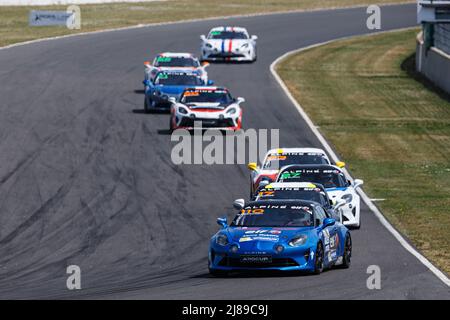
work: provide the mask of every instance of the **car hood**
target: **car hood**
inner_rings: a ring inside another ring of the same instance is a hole
[[[345,194],[351,193],[351,189],[347,187],[348,188],[345,187],[341,188],[327,188],[325,189],[328,194],[330,199],[337,200],[338,200]]]
[[[272,228],[264,227],[230,227],[228,231],[232,239],[232,241],[237,242],[242,245],[243,243],[258,242],[269,242],[273,244],[278,243],[286,243],[290,241],[294,236],[301,234],[307,234],[314,228],[310,227],[289,228],[283,227],[276,227]]]
[[[222,39],[219,39],[215,40],[207,40],[207,43],[211,44],[213,47],[221,50],[223,46],[223,51],[227,51],[231,48],[232,50],[238,48],[240,48],[243,44],[247,43],[251,43],[249,39],[228,39],[220,40]]]
[[[191,87],[193,86],[177,85],[160,85],[156,87],[161,93],[166,94],[174,94],[178,95],[182,93],[186,87]]]
[[[228,106],[227,105],[223,105],[219,103],[189,103],[185,105],[190,109],[194,110],[201,109],[224,110],[222,109],[224,109]]]

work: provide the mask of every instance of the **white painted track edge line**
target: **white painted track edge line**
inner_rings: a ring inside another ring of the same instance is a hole
[[[176,21],[158,22],[145,24],[141,24],[123,27],[111,28],[99,30],[69,34],[35,39],[22,42],[15,43],[0,47],[0,50],[8,49],[25,45],[42,42],[53,40],[68,38],[87,35],[91,35],[109,32],[129,30],[159,26],[198,22],[205,21],[210,21],[223,19],[246,18],[283,14],[292,14],[306,12],[315,12],[335,10],[344,10],[351,9],[366,8],[368,4],[364,5],[349,6],[341,7],[337,7],[306,9],[272,12],[267,12],[253,13],[238,15],[217,16],[213,17],[188,19]],[[414,4],[410,1],[404,1],[406,2],[388,3],[381,5],[384,7],[392,6]]]
[[[343,37],[297,49],[287,52],[274,60],[270,66],[270,70],[273,76],[291,102],[295,107],[310,129],[335,162],[339,161],[338,157],[324,137],[317,128],[301,106],[288,89],[286,85],[276,71],[276,65],[281,61],[292,55],[317,47],[340,41],[358,37],[362,37],[373,36],[379,34],[395,32],[406,30],[411,30],[418,27],[410,27],[392,30],[376,32],[363,35],[359,35]],[[450,287],[450,279],[440,270],[435,266],[425,257],[412,246],[391,224],[373,203],[364,191],[360,187],[357,190],[363,200],[372,212],[373,212],[380,222],[394,237],[405,249],[415,257],[433,273],[437,277],[445,284]],[[352,179],[351,175],[344,169],[345,173]]]

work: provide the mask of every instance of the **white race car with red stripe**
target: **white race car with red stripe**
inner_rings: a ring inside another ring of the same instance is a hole
[[[170,128],[172,130],[181,128],[191,130],[200,126],[205,129],[232,130],[237,130],[242,128],[242,110],[240,106],[245,100],[243,97],[233,98],[226,88],[211,86],[199,87],[186,88],[177,103],[174,99],[171,107]]]
[[[257,57],[256,48],[256,44],[257,36],[254,35],[250,36],[245,28],[239,27],[215,27],[209,32],[208,36],[201,35],[202,44],[201,45],[201,61],[255,61]]]
[[[190,72],[195,71],[205,84],[208,82],[208,74],[205,68],[210,65],[207,62],[201,63],[199,61],[196,57],[189,53],[183,53],[165,52],[158,55],[154,59],[152,64],[148,61],[144,62],[145,70],[145,80],[152,80],[157,73],[161,71],[186,71]]]

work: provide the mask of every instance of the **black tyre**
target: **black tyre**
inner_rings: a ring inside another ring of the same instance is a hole
[[[313,273],[317,275],[321,273],[323,270],[324,253],[323,246],[321,242],[319,242],[317,246],[315,258],[314,269]]]
[[[347,233],[345,240],[344,252],[343,257],[343,262],[341,266],[341,267],[345,269],[350,267],[351,262],[352,248],[352,242],[351,237],[349,233]]]
[[[228,272],[223,270],[211,269],[209,267],[209,273],[214,276],[217,277],[226,277],[228,274]]]
[[[149,113],[149,110],[147,98],[145,98],[144,103],[144,111],[145,113]]]

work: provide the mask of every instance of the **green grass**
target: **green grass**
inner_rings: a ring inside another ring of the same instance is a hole
[[[319,47],[289,57],[280,64],[277,69],[291,91],[325,136],[337,150],[354,176],[365,180],[364,188],[372,198],[386,198],[378,204],[389,220],[404,234],[430,259],[445,272],[450,274],[450,102],[409,75],[414,73],[413,55],[415,48],[415,38],[418,30],[410,30],[368,37],[363,37],[342,41]]]
[[[229,0],[225,1],[219,0],[171,0],[151,2],[102,4],[90,5],[80,5],[81,11],[81,30],[69,30],[63,26],[43,27],[28,27],[28,15],[30,10],[65,10],[67,6],[4,7],[0,6],[0,46],[46,37],[64,35],[113,28],[160,22],[177,21],[189,19],[221,16],[296,10],[338,7],[367,4],[371,4],[371,0]],[[401,2],[406,0],[379,0],[377,4]]]

